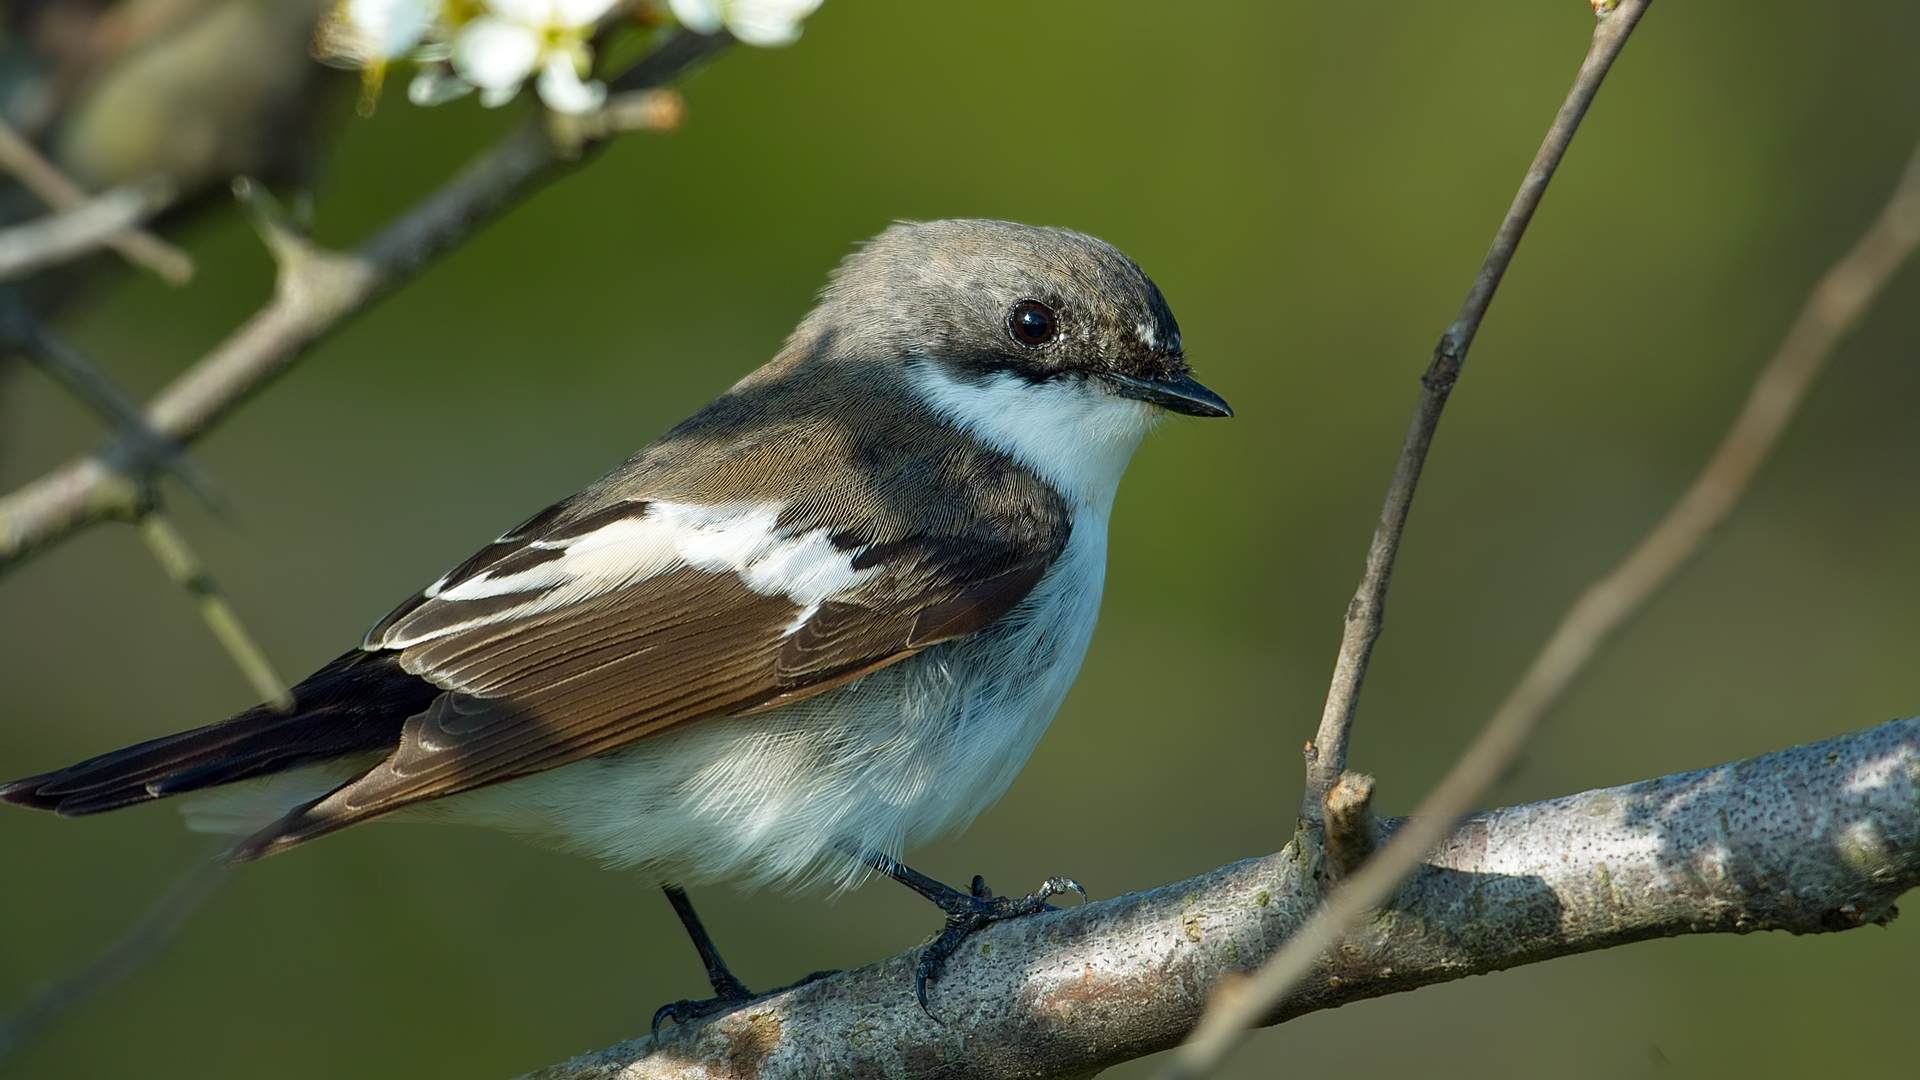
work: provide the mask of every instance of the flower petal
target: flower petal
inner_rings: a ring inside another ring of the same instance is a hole
[[[718,0],[670,0],[669,5],[674,16],[686,29],[703,34],[714,34],[722,28],[724,20]]]
[[[552,22],[558,25],[572,27],[588,27],[596,23],[614,7],[617,0],[554,0]]]
[[[554,20],[554,0],[484,0],[484,5],[489,13],[504,20],[523,24],[530,27],[544,27]]]
[[[726,5],[726,22],[730,31],[743,43],[764,47],[790,44],[800,36],[800,23],[820,6],[821,0],[731,0]]]
[[[484,90],[517,90],[539,63],[542,45],[539,35],[532,28],[483,15],[463,28],[453,43],[452,64],[463,78]]]
[[[548,58],[537,83],[537,89],[543,101],[557,112],[578,114],[597,108],[605,101],[606,87],[597,80],[582,82],[572,58],[560,53],[556,53]]]

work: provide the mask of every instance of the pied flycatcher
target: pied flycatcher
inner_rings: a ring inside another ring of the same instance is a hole
[[[1044,907],[1047,896],[1078,885],[1056,878],[1025,899],[954,890],[900,865],[903,851],[966,824],[1005,792],[1051,720],[1079,669],[1101,604],[1109,511],[1130,455],[1163,412],[1228,417],[1227,403],[1190,377],[1176,321],[1153,281],[1111,245],[1075,232],[977,219],[894,225],[849,257],[776,358],[608,475],[507,532],[379,621],[361,644],[297,685],[290,713],[259,705],[229,719],[1,786],[0,800],[76,816],[217,787],[187,809],[194,827],[241,836],[230,858],[255,860],[375,817],[486,824],[655,876],[696,941],[717,997],[664,1008],[679,1023],[750,997],[721,963],[680,886],[727,880],[754,885],[855,884],[871,867],[908,884],[947,912],[946,930],[922,956],[917,991],[973,929]]]

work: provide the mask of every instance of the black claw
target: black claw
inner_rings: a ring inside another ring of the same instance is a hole
[[[914,870],[891,857],[874,851],[856,856],[873,869],[897,881],[939,907],[947,915],[942,932],[924,948],[915,971],[915,995],[924,1012],[932,1018],[926,992],[927,981],[938,979],[945,963],[972,933],[1003,920],[1053,909],[1046,899],[1070,891],[1078,893],[1084,901],[1088,895],[1081,885],[1069,878],[1057,877],[1046,880],[1036,892],[1025,897],[996,897],[981,876],[975,875],[968,892],[962,892]]]
[[[731,980],[736,992],[718,992],[718,996],[707,999],[686,999],[670,1003],[657,1010],[652,1021],[652,1035],[657,1042],[663,1020],[672,1019],[677,1027],[682,1026],[728,1012],[755,1001],[774,996],[843,973],[837,969],[814,972],[793,983],[757,994],[749,990],[736,979]]]
[[[928,980],[937,980],[946,963],[972,934],[998,922],[1055,908],[1046,901],[1051,897],[1073,891],[1086,900],[1085,888],[1072,879],[1059,877],[1048,879],[1035,892],[1024,897],[996,897],[981,876],[976,876],[967,895],[951,889],[947,895],[928,895],[929,899],[941,907],[947,917],[942,931],[923,951],[916,967],[915,994],[923,1012],[932,1017],[926,991]]]
[[[760,994],[753,993],[728,969],[683,890],[672,884],[662,887],[687,931],[701,959],[715,996],[708,999],[685,999],[667,1004],[655,1012],[652,1021],[652,1035],[657,1042],[663,1021],[671,1018],[677,1027],[724,1013],[761,998],[781,993],[839,973],[835,971],[817,971],[794,983]]]
[[[1045,880],[1035,895],[1046,898],[1071,892],[1078,894],[1084,903],[1088,898],[1086,891],[1082,885],[1073,879],[1062,877],[1056,877]]]
[[[667,1004],[658,1009],[652,1018],[651,1033],[657,1043],[663,1021],[673,1019],[676,1028],[720,1013],[751,1000],[749,996],[743,999],[714,998],[710,999],[684,999]]]

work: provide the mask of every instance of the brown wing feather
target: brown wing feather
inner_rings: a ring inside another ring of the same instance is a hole
[[[986,550],[978,545],[930,544],[918,552],[899,544],[889,550],[888,573],[844,600],[823,604],[801,627],[788,632],[802,610],[788,598],[754,593],[734,574],[682,568],[618,591],[529,617],[474,626],[399,651],[403,668],[450,690],[406,723],[396,752],[363,776],[248,840],[236,858],[258,858],[423,800],[449,795],[578,761],[689,721],[772,708],[825,691],[926,648],[985,626],[1014,608],[1042,577],[1064,543],[1064,536],[1043,550]],[[1000,570],[983,578],[970,576],[988,567]]]

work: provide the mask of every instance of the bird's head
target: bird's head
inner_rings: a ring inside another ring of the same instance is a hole
[[[1227,402],[1192,378],[1183,353],[1180,329],[1159,289],[1136,264],[1108,243],[1074,231],[989,220],[960,220],[895,224],[844,261],[801,332],[834,336],[831,350],[867,362],[934,366],[929,375],[963,386],[983,387],[995,381],[1072,386],[1094,401],[1107,397],[1200,417],[1231,416]]]

